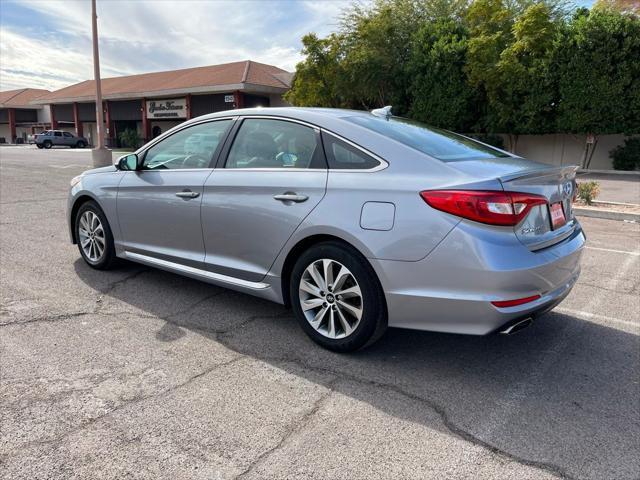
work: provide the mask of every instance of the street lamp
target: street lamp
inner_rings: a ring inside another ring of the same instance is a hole
[[[97,143],[96,147],[92,151],[92,159],[94,167],[99,167],[111,165],[112,161],[111,151],[105,147],[105,137],[104,132],[102,99],[99,55],[97,25],[96,0],[91,0],[92,12],[92,29],[93,51],[94,74],[96,89],[96,99],[95,103],[96,109]]]

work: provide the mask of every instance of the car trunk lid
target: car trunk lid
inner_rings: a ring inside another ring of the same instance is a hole
[[[519,224],[514,227],[515,233],[519,240],[531,250],[537,250],[548,247],[563,240],[571,235],[575,229],[577,224],[572,209],[572,202],[576,186],[575,179],[577,166],[537,168],[541,164],[535,164],[536,168],[502,175],[499,179],[505,191],[525,193],[542,196],[547,199],[547,204],[534,206],[529,213]]]

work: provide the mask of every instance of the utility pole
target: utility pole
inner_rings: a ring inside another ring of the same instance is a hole
[[[92,29],[93,51],[94,74],[96,89],[96,113],[97,139],[97,145],[92,151],[92,158],[94,167],[108,166],[112,164],[111,151],[105,148],[105,142],[102,99],[100,70],[98,40],[97,23],[96,0],[91,0],[92,12]]]

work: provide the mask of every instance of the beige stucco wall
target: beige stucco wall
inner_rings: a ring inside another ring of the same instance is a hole
[[[548,135],[520,135],[518,138],[515,153],[529,159],[560,166],[565,165],[580,165],[584,151],[586,135],[558,134],[550,134]],[[612,169],[612,163],[608,153],[617,146],[624,143],[625,135],[616,135],[601,135],[597,137],[598,142],[589,168],[596,170]],[[509,149],[509,137],[504,134],[505,148]]]

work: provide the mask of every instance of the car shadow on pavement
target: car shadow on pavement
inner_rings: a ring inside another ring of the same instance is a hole
[[[639,336],[554,311],[536,320],[532,326],[513,336],[465,336],[390,329],[380,341],[368,349],[349,355],[334,354],[317,346],[305,336],[288,309],[272,303],[162,271],[124,263],[116,272],[96,272],[79,260],[74,265],[79,278],[106,297],[103,301],[128,304],[127,311],[156,317],[166,322],[156,334],[157,341],[170,342],[181,338],[187,328],[240,353],[329,388],[338,394],[363,402],[384,413],[456,436],[511,459],[571,478],[631,478],[637,476],[640,466],[637,454],[640,447],[639,382],[638,373]],[[105,275],[114,275],[114,282],[105,287]]]

